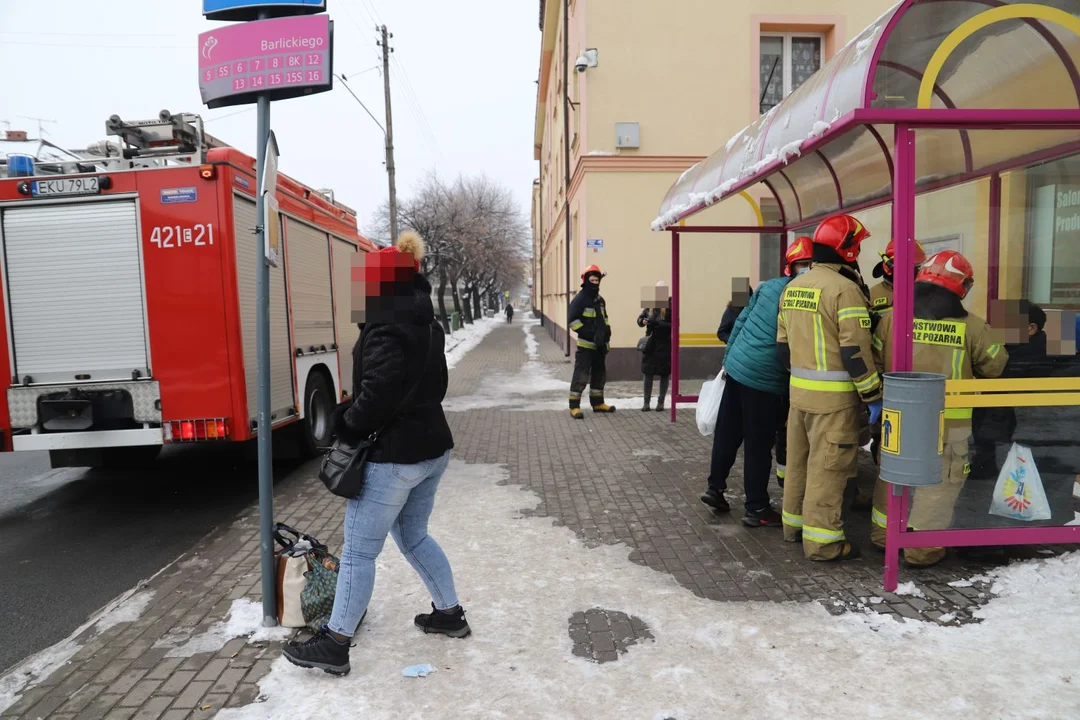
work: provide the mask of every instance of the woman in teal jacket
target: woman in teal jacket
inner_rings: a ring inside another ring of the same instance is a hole
[[[749,527],[782,527],[781,516],[771,506],[768,494],[768,484],[772,461],[772,450],[785,424],[789,374],[777,355],[777,317],[782,294],[792,275],[797,275],[809,268],[813,245],[809,238],[798,238],[787,254],[785,276],[766,281],[755,290],[746,309],[739,315],[729,339],[724,359],[724,390],[715,427],[708,487],[701,501],[717,510],[730,511],[730,505],[723,494],[740,445],[744,451],[745,513],[742,521]],[[777,446],[778,477],[782,472],[784,443]]]

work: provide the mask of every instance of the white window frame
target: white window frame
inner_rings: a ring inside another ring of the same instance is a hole
[[[821,56],[819,71],[827,63],[825,35],[821,33],[805,32],[780,33],[776,32],[762,32],[760,36],[757,63],[759,69],[758,76],[758,96],[760,97],[763,88],[761,84],[762,80],[760,76],[761,50],[760,40],[773,39],[782,39],[783,45],[781,64],[782,68],[782,98],[788,97],[793,90],[792,85],[792,39],[816,39],[820,42]]]

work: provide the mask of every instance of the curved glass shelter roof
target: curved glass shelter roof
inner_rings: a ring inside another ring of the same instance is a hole
[[[905,0],[896,4],[847,44],[826,65],[778,105],[730,139],[724,147],[689,169],[668,191],[652,229],[665,230],[696,213],[759,182],[764,184],[778,201],[786,228],[801,227],[838,210],[851,211],[889,201],[892,193],[894,125],[934,118],[934,129],[920,129],[916,152],[916,188],[922,192],[1041,159],[1080,151],[1080,130],[1061,126],[1080,119],[1080,0]],[[987,125],[987,112],[980,112],[977,124],[966,111],[997,111],[1001,123]]]

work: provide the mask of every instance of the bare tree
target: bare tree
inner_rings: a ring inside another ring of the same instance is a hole
[[[414,229],[424,237],[428,249],[421,269],[428,277],[438,277],[438,305],[444,328],[449,329],[445,296],[449,287],[455,310],[467,324],[483,314],[484,298],[492,307],[494,294],[500,290],[517,290],[523,280],[530,253],[528,224],[509,189],[485,177],[459,177],[450,185],[445,184],[430,172],[410,197],[399,203],[400,226]],[[375,213],[371,235],[387,236],[389,223],[386,205]]]

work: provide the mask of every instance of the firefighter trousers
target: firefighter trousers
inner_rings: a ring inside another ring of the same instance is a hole
[[[942,461],[942,484],[918,487],[913,490],[908,525],[910,530],[933,530],[946,529],[952,525],[954,510],[969,473],[968,459],[969,444],[966,438],[945,443]],[[875,484],[872,515],[871,541],[875,546],[884,549],[886,540],[887,508],[890,485],[879,478]],[[940,562],[946,555],[945,547],[927,548],[905,548],[904,553],[905,560],[913,566],[928,566]]]
[[[801,538],[807,559],[823,561],[835,559],[842,551],[846,538],[843,527],[845,496],[851,478],[856,477],[858,445],[863,409],[859,405],[826,413],[810,413],[791,406],[788,419],[787,454],[787,471],[784,489],[782,514],[785,540],[795,542]]]
[[[606,382],[606,355],[598,350],[578,347],[576,352],[573,372],[570,389],[569,404],[570,409],[580,408],[582,395],[586,386],[590,386],[590,401],[592,408],[604,404],[604,389]]]

